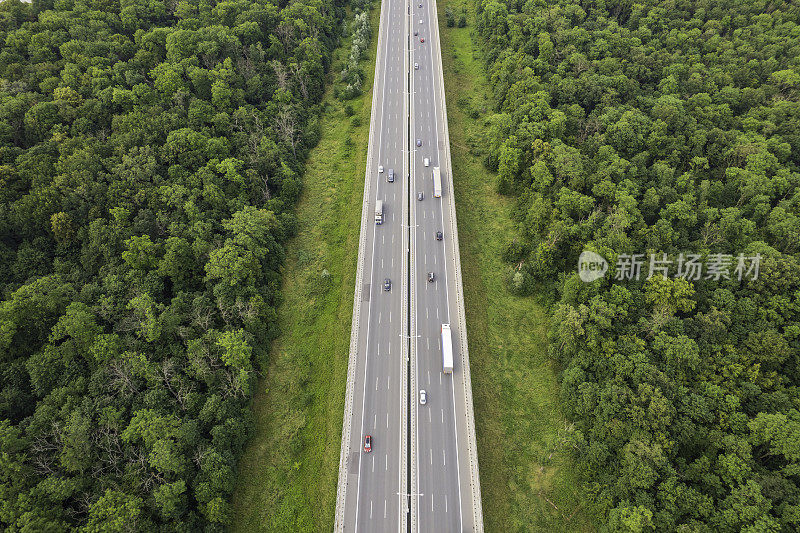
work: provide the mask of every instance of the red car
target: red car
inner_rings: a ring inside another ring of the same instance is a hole
[[[420,38],[420,42],[423,43],[425,42],[424,38]]]
[[[366,435],[364,441],[364,451],[367,453],[371,452],[372,443],[372,439],[371,435]]]

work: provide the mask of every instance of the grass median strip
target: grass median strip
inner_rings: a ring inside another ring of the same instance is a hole
[[[479,45],[471,36],[474,3],[462,0],[445,0],[438,3],[446,93],[463,278],[485,531],[593,531],[591,506],[562,443],[567,426],[558,406],[557,370],[547,355],[547,332],[549,313],[546,300],[511,295],[505,277],[508,267],[501,260],[501,249],[515,230],[510,217],[512,201],[497,194],[494,175],[483,166],[482,132],[488,128],[490,88],[481,62]],[[450,8],[456,21],[465,15],[466,27],[447,27],[445,12]]]
[[[233,498],[234,532],[331,531],[333,527],[350,336],[356,265],[372,96],[371,89],[361,96],[343,103],[336,99],[329,88],[321,123],[322,138],[309,157],[305,174],[303,195],[297,209],[298,233],[288,246],[282,284],[282,302],[278,309],[278,319],[282,333],[272,346],[264,378],[260,379],[253,403],[256,431],[240,459],[236,491]],[[365,88],[372,88],[380,9],[375,5],[370,13],[373,35],[368,61],[363,63]],[[331,76],[338,75],[350,45],[348,39],[338,51],[339,60],[331,69]]]

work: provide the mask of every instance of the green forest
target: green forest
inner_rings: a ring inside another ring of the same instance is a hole
[[[478,0],[477,30],[485,49],[483,57],[493,91],[494,112],[487,124],[488,168],[497,171],[497,191],[515,199],[514,220],[519,231],[505,245],[509,288],[519,295],[546,293],[553,303],[549,350],[560,371],[562,408],[574,425],[568,441],[601,525],[609,531],[764,532],[800,530],[800,12],[795,2],[780,0],[649,0],[629,1],[583,0]],[[761,256],[759,273],[739,280],[735,275],[693,278],[647,272],[650,254],[673,261],[690,252],[708,260],[718,254]],[[578,278],[578,258],[584,249],[598,253],[610,263],[607,276],[587,284]],[[641,278],[618,280],[620,259],[633,253],[646,255]]]
[[[340,0],[255,1],[251,0],[34,0],[33,5],[10,0],[0,3],[0,443],[0,529],[14,531],[222,531],[229,522],[237,459],[252,429],[251,399],[257,374],[264,367],[269,341],[276,336],[275,317],[284,244],[297,227],[292,209],[301,190],[304,157],[319,138],[318,108],[326,75],[347,14]]]

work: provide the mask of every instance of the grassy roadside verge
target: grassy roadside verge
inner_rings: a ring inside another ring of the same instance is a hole
[[[247,533],[259,531],[330,531],[333,527],[355,278],[372,95],[371,90],[374,71],[380,10],[377,3],[370,13],[373,35],[369,56],[363,64],[365,94],[347,102],[354,112],[351,117],[345,111],[346,105],[334,98],[330,86],[325,97],[325,111],[321,118],[322,139],[308,157],[303,195],[296,211],[299,226],[298,235],[289,243],[282,281],[282,302],[278,309],[278,319],[282,333],[272,346],[266,375],[259,381],[253,403],[256,431],[240,459],[236,489],[232,500],[234,516],[232,531]],[[349,38],[338,51],[330,74],[337,75],[350,48]]]
[[[501,248],[515,230],[509,216],[512,201],[495,193],[495,178],[482,164],[482,132],[486,130],[490,89],[482,66],[479,44],[471,35],[474,22],[474,3],[461,0],[442,0],[438,3],[444,72],[465,300],[485,531],[593,531],[591,508],[562,443],[566,422],[558,407],[557,370],[547,356],[547,332],[550,315],[545,302],[510,295],[504,278],[508,267],[501,261]],[[447,28],[445,14],[448,5],[454,11],[456,21],[466,9],[467,28]]]

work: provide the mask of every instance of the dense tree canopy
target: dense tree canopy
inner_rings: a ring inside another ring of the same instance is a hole
[[[495,113],[487,123],[488,166],[498,172],[498,190],[517,199],[514,215],[520,234],[506,249],[512,288],[523,295],[544,287],[557,293],[550,334],[552,355],[561,363],[563,406],[575,425],[573,448],[602,513],[601,521],[614,531],[790,531],[800,529],[800,165],[800,10],[785,0],[684,0],[623,2],[554,0],[479,0],[477,26],[485,44],[486,67],[494,90]],[[646,262],[640,280],[614,280],[621,255],[638,253],[675,260],[683,253],[761,256],[758,278],[686,279],[672,275],[648,277]],[[603,279],[584,284],[575,273],[580,253],[586,248],[607,258],[611,268]]]
[[[236,460],[251,428],[249,405],[255,374],[275,333],[275,307],[284,242],[294,229],[292,209],[301,188],[302,160],[319,135],[316,119],[326,71],[344,19],[343,1],[305,0],[274,3],[269,0],[54,0],[35,1],[32,5],[10,0],[0,3],[0,419],[0,529],[32,531],[220,530],[228,523]]]

